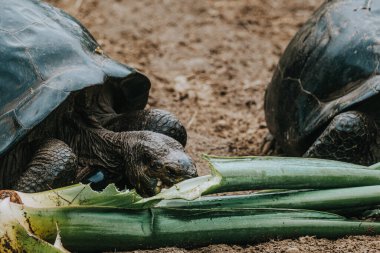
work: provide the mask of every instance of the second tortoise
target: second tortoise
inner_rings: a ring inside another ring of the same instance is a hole
[[[283,151],[290,155],[331,159],[367,165],[375,163],[380,161],[380,23],[380,1],[332,0],[324,3],[298,32],[288,46],[280,60],[271,82],[266,90],[265,101],[265,112],[268,128]]]

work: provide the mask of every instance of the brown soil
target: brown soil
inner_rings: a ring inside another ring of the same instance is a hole
[[[189,137],[187,150],[197,163],[199,174],[208,174],[207,164],[201,160],[200,155],[204,153],[218,155],[257,155],[260,151],[260,143],[267,132],[263,109],[263,97],[265,88],[270,79],[279,57],[291,38],[302,24],[320,4],[323,0],[241,0],[237,1],[227,0],[138,0],[49,0],[54,4],[64,9],[79,19],[95,36],[107,54],[144,72],[150,77],[153,85],[149,102],[150,107],[166,109],[178,115],[187,128]],[[297,240],[274,241],[254,246],[243,246],[215,245],[190,251],[176,248],[168,248],[151,251],[134,251],[140,252],[288,252],[380,252],[380,237],[354,237],[333,241],[304,237]]]

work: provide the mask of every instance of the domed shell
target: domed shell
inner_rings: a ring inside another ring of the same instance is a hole
[[[333,117],[343,111],[349,110],[356,105],[378,94],[380,89],[379,65],[380,53],[380,1],[332,0],[325,3],[315,12],[311,18],[298,32],[292,40],[281,58],[265,96],[265,111],[268,127],[282,148],[294,156],[303,154],[323,128]]]
[[[35,0],[20,0],[4,1],[0,0],[2,4],[0,10],[0,156],[21,139],[34,127],[44,119],[69,96],[71,92],[95,85],[100,85],[112,80],[113,85],[118,85],[121,90],[132,88],[136,95],[142,97],[142,102],[138,107],[143,108],[146,104],[150,87],[150,82],[146,77],[127,66],[114,61],[103,54],[98,44],[88,31],[76,20],[64,12],[45,3]]]

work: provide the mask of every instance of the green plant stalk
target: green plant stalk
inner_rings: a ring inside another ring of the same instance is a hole
[[[57,226],[61,231],[63,245],[73,250],[100,251],[119,249],[153,248],[167,246],[200,246],[212,243],[246,243],[278,238],[290,238],[305,235],[313,235],[330,238],[348,235],[380,233],[380,223],[357,222],[345,220],[341,216],[313,211],[276,209],[256,209],[239,202],[239,197],[222,198],[223,207],[216,208],[209,197],[193,201],[199,203],[191,208],[182,205],[175,208],[164,207],[163,203],[178,203],[178,198],[189,200],[198,198],[203,195],[216,192],[258,189],[319,189],[375,185],[380,183],[380,171],[375,170],[380,166],[367,167],[331,161],[313,159],[258,157],[238,158],[225,158],[207,157],[212,167],[212,174],[182,182],[152,198],[143,199],[133,191],[118,192],[112,185],[100,193],[92,191],[88,186],[78,185],[36,194],[18,193],[24,205],[9,203],[5,209],[6,200],[0,201],[0,249],[4,251],[9,244],[33,252],[66,252],[62,249],[44,241],[53,242],[57,235]],[[353,204],[364,205],[371,203],[378,204],[378,199],[373,188],[360,187],[352,193],[352,189],[318,191],[324,195],[319,196],[317,191],[269,194],[257,194],[245,200],[255,203],[255,207],[276,207],[319,208],[344,208]],[[364,201],[359,203],[349,195],[354,193]],[[337,195],[332,198],[327,195],[333,193]],[[260,203],[254,198],[261,198]],[[340,202],[334,203],[336,197]]]
[[[354,187],[361,186],[376,185],[380,184],[380,171],[371,169],[367,167],[340,162],[322,160],[318,159],[283,158],[263,157],[229,158],[206,157],[212,167],[221,175],[222,179],[218,188],[212,189],[210,193],[234,191],[269,189],[324,189]]]
[[[210,196],[202,197],[189,201],[190,200],[177,199],[163,200],[157,203],[155,207],[186,208],[196,208],[201,209],[222,208],[226,209],[231,208],[281,208],[304,209],[335,212],[332,210],[339,210],[350,209],[360,207],[368,207],[380,205],[380,186],[370,186],[323,190],[297,190],[283,192],[263,193],[257,193],[246,195],[220,196]]]
[[[327,238],[335,238],[350,235],[371,235],[380,233],[380,223],[348,221],[337,215],[314,211],[282,209],[232,209],[228,210],[210,209],[190,209],[186,210],[166,208],[151,208],[142,210],[98,207],[63,207],[43,209],[29,208],[23,209],[30,228],[39,238],[52,242],[56,236],[55,228],[57,223],[61,233],[65,247],[74,251],[87,251],[87,252],[116,250],[130,250],[171,246],[186,247],[196,247],[216,243],[251,243],[263,241],[275,238],[292,238],[301,236],[310,235]]]
[[[344,188],[376,185],[380,185],[380,170],[377,170],[379,164],[369,167],[341,162],[318,159],[267,157],[231,157],[227,158],[221,157],[203,156],[209,162],[211,169],[211,175],[196,178],[184,181],[167,190],[162,192],[151,198],[144,199],[137,203],[141,204],[163,199],[179,199],[194,200],[204,195],[225,192],[270,189],[321,189]]]

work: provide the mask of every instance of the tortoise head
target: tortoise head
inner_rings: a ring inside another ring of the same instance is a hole
[[[187,179],[192,178],[197,176],[196,166],[190,157],[186,154],[182,145],[175,140],[165,135],[148,131],[141,131],[141,136],[134,146],[136,150],[133,152],[128,152],[136,155],[133,160],[133,164],[130,164],[126,170],[127,185],[131,188],[135,188],[140,195],[144,196],[151,196],[159,193],[161,189],[170,187],[174,184]]]

